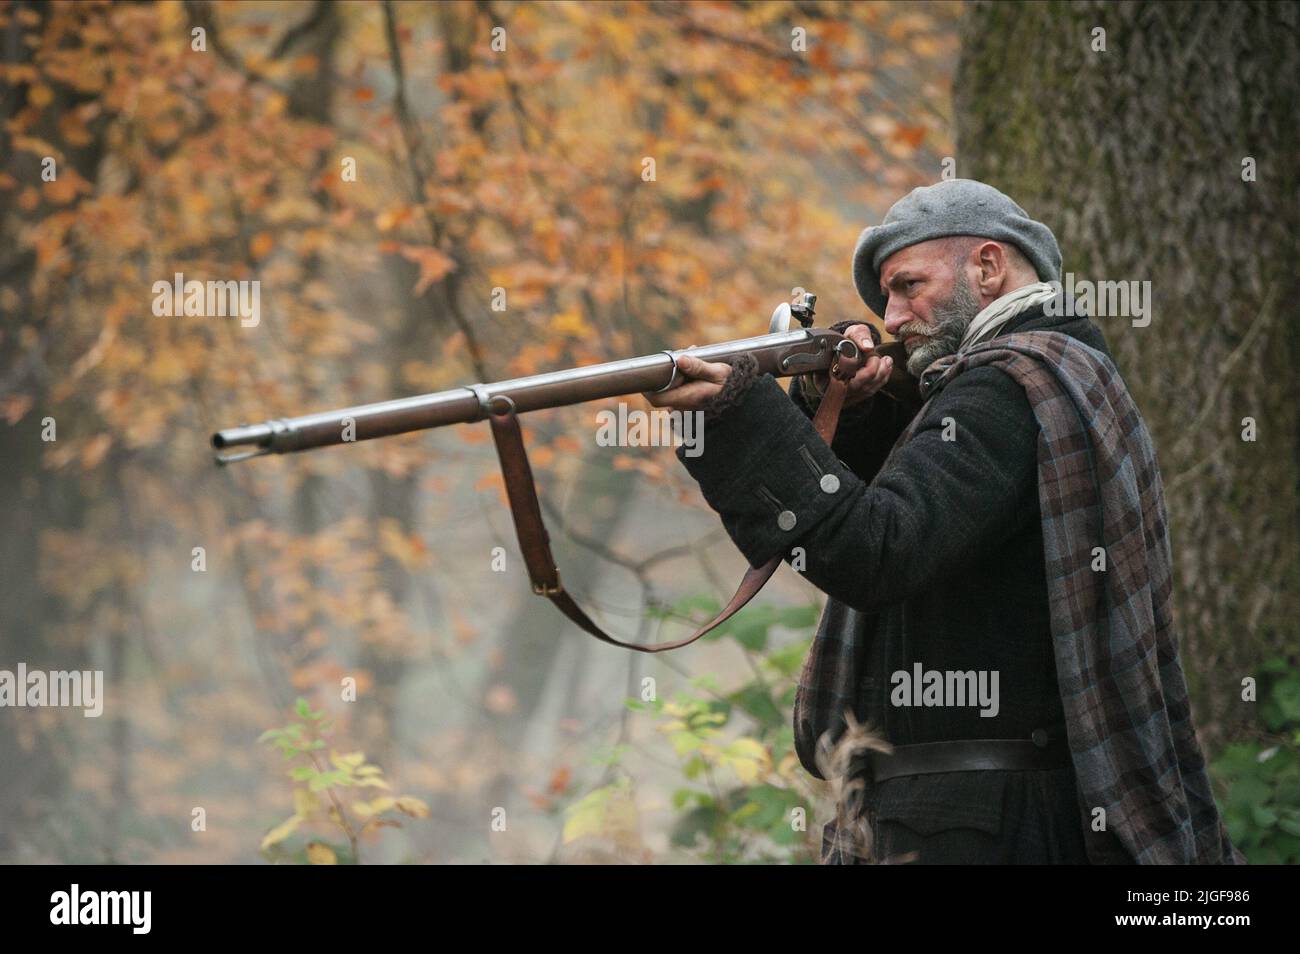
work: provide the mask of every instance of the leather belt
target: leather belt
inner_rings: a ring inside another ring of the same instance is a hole
[[[892,754],[872,753],[866,760],[868,777],[877,783],[898,777],[942,773],[995,770],[1010,771],[1039,771],[1065,767],[1071,764],[1071,756],[1067,741],[1061,733],[1051,737],[1043,730],[1035,730],[1033,739],[996,739],[944,741],[895,746]]]

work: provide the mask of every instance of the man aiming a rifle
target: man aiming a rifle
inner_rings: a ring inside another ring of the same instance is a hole
[[[1162,490],[1150,437],[1094,321],[1060,301],[1061,254],[1052,232],[998,190],[973,180],[951,180],[914,190],[860,236],[852,261],[857,292],[902,346],[884,344],[866,321],[836,325],[869,356],[852,378],[832,447],[821,441],[809,420],[829,382],[826,372],[795,378],[788,394],[744,356],[731,365],[680,356],[681,384],[646,397],[656,406],[703,411],[708,440],[700,457],[678,455],[752,567],[780,555],[829,597],[799,685],[795,706],[795,743],[804,768],[822,778],[828,751],[846,733],[848,715],[878,731],[893,749],[854,759],[874,857],[934,863],[1239,863],[1222,825],[1194,730],[1172,621],[1170,552]],[[852,861],[865,852],[832,823],[824,831],[824,861]]]

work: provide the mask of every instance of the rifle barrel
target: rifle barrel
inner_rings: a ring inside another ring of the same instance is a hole
[[[545,373],[497,382],[260,423],[221,430],[211,437],[217,463],[228,463],[261,455],[288,453],[485,419],[487,407],[496,407],[500,398],[509,398],[518,413],[573,404],[666,388],[674,379],[676,355],[688,353],[703,360],[730,364],[745,353],[757,358],[760,372],[781,376],[829,368],[840,334],[824,329],[803,329]]]

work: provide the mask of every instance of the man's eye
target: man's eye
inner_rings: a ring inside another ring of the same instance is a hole
[[[922,283],[921,280],[908,280],[905,284],[910,291],[913,287]]]

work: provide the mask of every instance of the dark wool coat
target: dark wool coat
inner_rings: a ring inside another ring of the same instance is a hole
[[[917,431],[867,492],[896,439],[915,414],[915,404],[878,395],[864,405],[845,410],[832,448],[820,441],[810,425],[811,405],[797,381],[787,397],[773,377],[763,375],[706,424],[701,457],[678,455],[750,564],[758,567],[776,554],[800,556],[805,577],[830,597],[819,632],[851,633],[864,664],[851,675],[858,718],[877,728],[895,745],[959,739],[1027,739],[1036,728],[1059,734],[1064,718],[1053,650],[1038,494],[1038,425],[1022,386],[1001,370],[984,365],[958,375],[923,407]],[[1085,863],[1084,817],[1073,767],[1034,772],[981,771],[895,778],[867,790],[876,858],[915,854],[920,863]],[[899,707],[890,704],[890,675],[920,665],[926,670],[998,672],[1000,709],[990,719],[976,706]],[[1101,331],[1088,317],[1046,317],[1039,306],[1008,322],[1000,334],[1038,329],[1064,333],[1109,356]],[[794,729],[803,767],[820,778],[811,713],[819,704],[802,684]],[[812,660],[830,668],[843,660]]]

